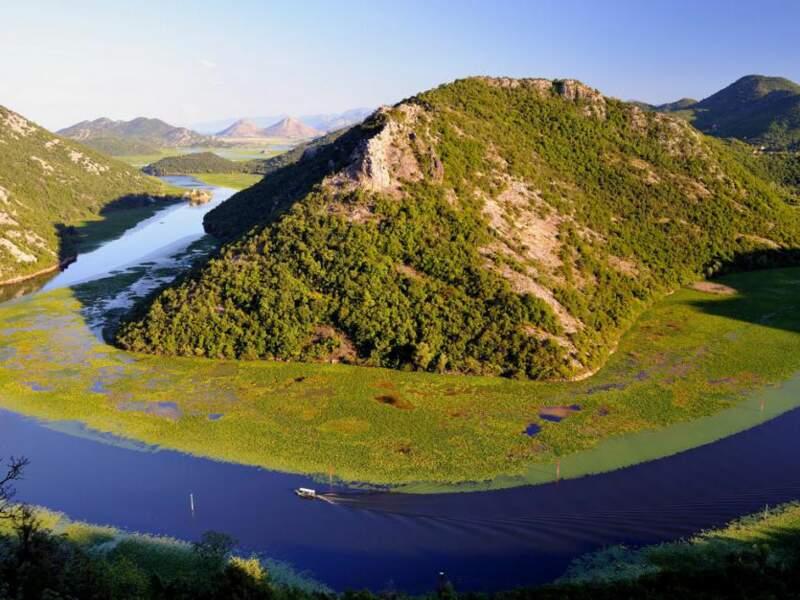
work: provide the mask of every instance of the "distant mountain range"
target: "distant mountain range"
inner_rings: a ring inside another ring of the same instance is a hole
[[[324,133],[291,117],[286,117],[265,128],[260,128],[253,120],[241,119],[216,134],[216,137],[232,139],[239,138],[272,138],[305,139],[318,137]]]
[[[336,113],[326,113],[297,116],[296,120],[323,133],[350,126],[360,123],[374,111],[374,109],[362,107]],[[281,120],[291,116],[287,114],[250,117],[237,119],[232,118],[193,124],[192,128],[197,131],[208,134],[221,132],[243,121],[258,128],[267,128]]]
[[[786,78],[757,75],[748,75],[716,93],[700,101],[685,98],[678,101],[661,105],[637,104],[650,110],[672,113],[688,119],[695,127],[708,134],[725,138],[736,138],[755,144],[763,145],[771,149],[800,149],[800,85]]]
[[[219,146],[223,143],[214,137],[202,134],[187,128],[173,126],[159,119],[140,117],[129,121],[117,121],[107,118],[101,118],[91,121],[84,121],[58,131],[59,135],[79,141],[98,150],[112,155],[141,154],[153,152],[166,147]]]

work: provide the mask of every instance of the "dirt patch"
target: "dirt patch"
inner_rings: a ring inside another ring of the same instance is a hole
[[[560,421],[576,412],[581,411],[581,406],[577,404],[566,406],[560,406],[544,407],[539,410],[539,417],[547,421],[556,422]]]
[[[394,384],[390,381],[381,381],[377,383],[376,382],[375,387],[382,389],[392,390],[396,389]]]
[[[375,400],[380,403],[386,405],[403,410],[410,410],[414,408],[414,406],[410,401],[406,400],[395,394],[387,394],[383,395],[375,396]]]
[[[737,293],[737,290],[729,286],[719,283],[707,281],[699,281],[691,284],[690,288],[697,291],[720,295],[733,295]]]
[[[587,391],[587,395],[592,395],[598,393],[615,390],[623,390],[628,386],[623,383],[609,383],[607,384],[603,384],[591,387]]]

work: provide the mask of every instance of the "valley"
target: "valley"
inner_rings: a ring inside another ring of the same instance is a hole
[[[0,117],[0,600],[562,600],[792,598],[800,594],[800,222],[800,99],[794,30],[800,11],[783,2],[693,5],[690,15],[659,4],[597,7],[590,3],[471,3],[455,12],[446,4],[308,6],[282,2],[179,6],[145,2],[85,7],[9,5],[3,12]]]

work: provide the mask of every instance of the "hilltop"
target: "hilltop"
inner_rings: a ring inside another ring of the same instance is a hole
[[[312,138],[322,135],[323,133],[291,117],[287,117],[264,129],[263,132],[264,137],[271,137],[295,139]]]
[[[774,150],[791,149],[800,150],[800,85],[785,78],[749,74],[700,102],[685,98],[679,101],[656,106],[647,105],[650,109],[663,112],[673,112],[685,117],[696,127],[704,132],[718,137],[739,139],[753,144],[762,145]]]
[[[119,331],[118,342],[131,350],[196,356],[338,361],[422,370],[556,379],[585,376],[601,365],[631,322],[649,303],[687,282],[737,262],[800,245],[800,225],[788,191],[746,166],[724,142],[703,136],[684,120],[612,99],[574,80],[480,78],[449,83],[379,111],[361,124],[283,166],[206,215],[206,230],[228,242],[206,265],[153,298]]]
[[[252,121],[245,119],[240,119],[235,122],[226,128],[220,131],[216,135],[217,137],[230,138],[255,138],[264,137],[262,128]]]
[[[95,219],[112,207],[138,206],[155,202],[166,190],[160,182],[145,176],[133,169],[72,141],[54,135],[9,109],[0,106],[0,283],[18,280],[55,268],[74,252],[69,227],[85,220]]]
[[[141,117],[128,121],[117,121],[106,118],[101,118],[91,121],[84,121],[58,131],[59,135],[81,142],[100,151],[115,155],[147,153],[165,147],[182,147],[223,145],[216,137],[203,135],[186,128],[173,126],[159,119]]]

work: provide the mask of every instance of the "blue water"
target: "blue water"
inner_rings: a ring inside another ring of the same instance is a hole
[[[122,448],[108,443],[108,435],[98,441],[46,428],[26,418],[0,410],[0,455],[28,455],[32,465],[19,488],[22,499],[60,510],[77,519],[191,539],[210,529],[228,532],[239,540],[241,548],[291,562],[338,589],[367,587],[382,590],[391,582],[400,589],[418,592],[432,589],[437,571],[444,570],[460,589],[488,590],[544,582],[559,576],[575,556],[616,543],[645,544],[678,538],[763,508],[800,497],[800,466],[795,458],[800,431],[800,411],[795,410],[757,427],[718,442],[670,457],[614,472],[547,485],[462,494],[414,495],[333,490],[328,501],[299,501],[291,491],[300,485],[328,492],[328,486],[304,477],[193,457],[175,452]],[[196,513],[189,511],[189,493],[195,495]]]
[[[232,195],[234,190],[223,188],[212,188],[193,178],[185,176],[163,177],[169,183],[183,187],[213,189],[212,202],[198,206],[191,206],[187,203],[175,204],[160,211],[117,238],[105,243],[94,251],[79,255],[76,261],[45,284],[43,291],[75,285],[142,262],[152,261],[179,253],[204,235],[202,220],[204,215]]]

